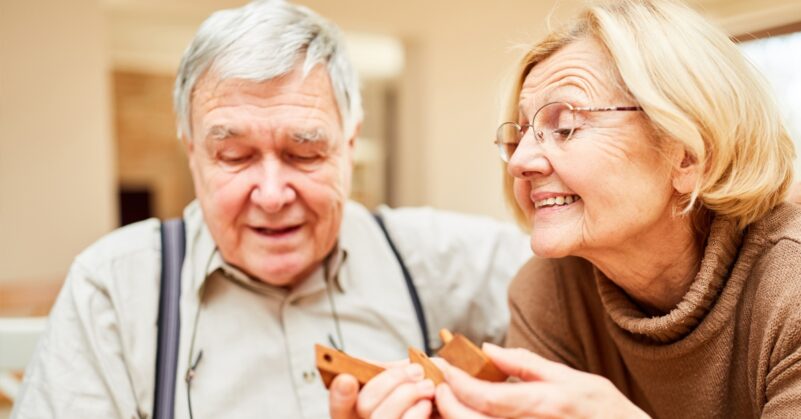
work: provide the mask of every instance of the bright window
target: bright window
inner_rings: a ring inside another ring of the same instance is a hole
[[[772,85],[778,103],[783,109],[783,117],[786,124],[794,141],[796,150],[795,171],[795,179],[801,181],[801,31],[789,34],[765,38],[744,42],[740,44],[743,51],[760,70]]]

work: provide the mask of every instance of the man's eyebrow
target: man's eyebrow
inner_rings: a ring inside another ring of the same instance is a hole
[[[225,140],[229,138],[238,136],[238,133],[233,129],[227,126],[218,124],[210,127],[206,132],[205,138],[208,140],[220,141]]]
[[[315,129],[300,131],[294,131],[290,137],[295,141],[301,143],[313,143],[326,140],[328,137],[327,133],[321,128],[315,128]]]

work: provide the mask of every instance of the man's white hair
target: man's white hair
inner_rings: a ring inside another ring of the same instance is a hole
[[[191,122],[191,98],[196,83],[204,74],[211,73],[222,79],[238,78],[258,82],[267,81],[291,72],[300,58],[305,57],[302,66],[303,76],[307,75],[317,64],[324,64],[330,77],[346,140],[350,138],[361,121],[363,114],[358,77],[349,60],[341,33],[335,25],[305,7],[292,4],[282,0],[257,0],[239,8],[223,10],[214,13],[203,22],[183,56],[178,71],[173,94],[174,106],[177,117],[178,137],[192,139]]]

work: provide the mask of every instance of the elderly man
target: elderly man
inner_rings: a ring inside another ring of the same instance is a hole
[[[77,257],[51,315],[49,324],[26,375],[13,417],[137,418],[152,417],[158,376],[176,377],[174,398],[159,396],[159,413],[184,418],[327,417],[327,395],[315,368],[313,345],[320,342],[375,361],[405,358],[407,345],[436,346],[436,331],[443,326],[465,334],[476,341],[500,341],[506,324],[505,292],[508,281],[529,254],[527,238],[514,227],[490,220],[422,209],[380,210],[387,233],[365,208],[348,200],[354,145],[361,119],[358,83],[337,28],[305,8],[278,1],[265,1],[215,13],[203,24],[185,54],[178,73],[174,95],[181,141],[185,145],[198,199],[184,211],[186,253],[180,274],[180,328],[166,329],[159,306],[163,253],[159,220],[149,220],[112,232]],[[156,350],[160,326],[165,340],[177,345],[175,372],[156,368],[158,358],[170,357]]]

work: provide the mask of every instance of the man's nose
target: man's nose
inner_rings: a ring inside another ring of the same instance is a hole
[[[549,159],[545,154],[546,145],[537,141],[534,137],[534,129],[529,129],[519,143],[516,149],[510,158],[507,167],[508,173],[514,177],[522,179],[527,179],[536,176],[548,176],[553,172],[553,168]]]
[[[290,172],[286,166],[279,158],[271,157],[266,157],[262,164],[262,169],[259,174],[260,178],[251,193],[251,200],[266,212],[271,213],[279,212],[283,208],[295,200],[297,196],[296,192],[290,181]]]

